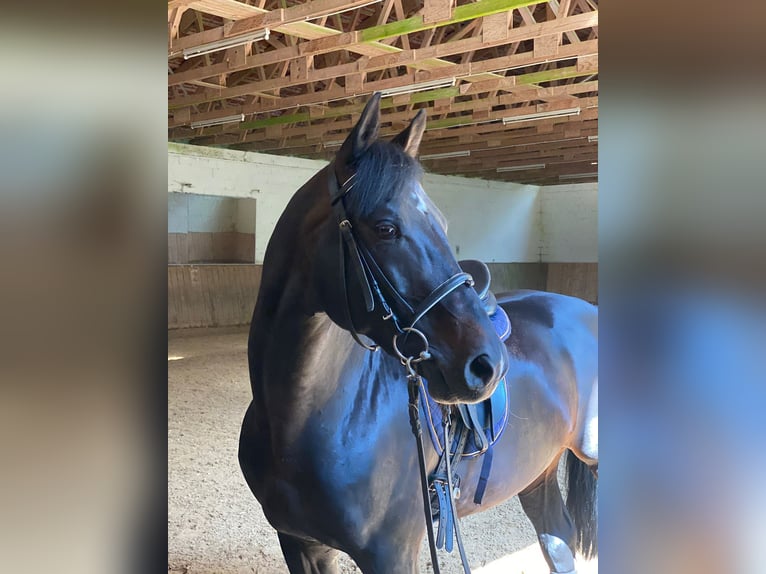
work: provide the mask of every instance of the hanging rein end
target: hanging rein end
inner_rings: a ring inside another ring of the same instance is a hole
[[[409,374],[408,379],[408,385],[409,403],[408,407],[411,428],[414,436],[418,437],[422,434],[422,430],[420,422],[418,400],[419,392],[418,394],[419,379],[417,375],[413,376]]]

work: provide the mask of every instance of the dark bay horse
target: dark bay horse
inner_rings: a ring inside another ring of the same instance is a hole
[[[433,398],[442,404],[478,402],[490,395],[506,372],[511,413],[504,433],[495,445],[491,477],[481,506],[472,502],[483,457],[459,461],[462,494],[456,502],[460,516],[485,510],[517,494],[535,529],[552,573],[574,572],[574,552],[595,553],[595,477],[597,466],[597,311],[592,305],[575,298],[526,290],[497,296],[512,323],[512,335],[503,345],[497,337],[476,293],[463,279],[446,237],[446,220],[421,189],[417,151],[426,124],[423,110],[392,142],[377,141],[380,97],[371,98],[358,122],[332,162],[296,192],[278,222],[268,246],[248,343],[249,367],[253,398],[243,420],[238,457],[244,476],[277,533],[290,573],[338,573],[337,551],[347,552],[364,573],[417,573],[418,550],[426,532],[415,445],[409,425],[405,371],[393,350],[395,327],[380,303],[381,289],[389,300],[397,295],[416,314],[417,328],[430,343],[430,358],[417,365]],[[565,506],[555,473],[562,453],[568,450],[569,495]],[[427,464],[435,468],[438,454],[426,443]],[[354,259],[362,249],[378,269]],[[383,351],[372,353],[354,341],[366,346],[376,343]],[[353,228],[353,238],[342,235]]]

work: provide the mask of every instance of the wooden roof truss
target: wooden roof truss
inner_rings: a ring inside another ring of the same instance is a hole
[[[422,3],[408,0],[320,0],[300,3],[277,0],[170,0],[168,7],[168,56],[169,140],[329,160],[356,120],[371,92],[395,92],[382,100],[382,135],[393,135],[403,128],[418,109],[426,108],[429,123],[420,150],[423,163],[430,172],[539,184],[595,181],[597,169],[598,67],[598,12],[595,0],[426,0]],[[231,40],[232,47],[186,58],[183,52]],[[268,38],[241,44],[242,39],[267,30]],[[244,120],[193,128],[192,124],[211,123],[244,116]],[[523,121],[502,120],[515,117]]]

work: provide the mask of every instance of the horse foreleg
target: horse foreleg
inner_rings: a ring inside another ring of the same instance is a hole
[[[557,464],[553,464],[542,477],[526,490],[518,494],[524,511],[534,526],[543,554],[552,574],[575,574],[574,545],[576,533],[575,528],[564,504],[557,480],[556,472]]]
[[[337,563],[338,551],[321,543],[304,540],[280,532],[278,535],[283,554],[289,570],[291,574],[338,574],[340,571]]]
[[[398,538],[398,543],[394,541],[394,536],[386,536],[382,535],[372,540],[363,548],[349,553],[364,574],[418,574],[418,555],[421,537]]]

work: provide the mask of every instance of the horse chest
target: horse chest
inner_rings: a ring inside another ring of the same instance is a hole
[[[371,517],[387,513],[393,490],[401,487],[401,475],[408,476],[410,472],[396,448],[380,442],[383,436],[369,431],[363,435],[347,435],[342,427],[333,428],[319,416],[306,425],[298,440],[283,451],[272,456],[269,466],[268,479],[259,498],[265,513],[272,525],[283,531],[325,540],[327,536],[339,540],[348,540],[363,535]],[[417,485],[414,474],[408,479],[407,484]],[[327,532],[328,524],[332,524],[337,531]]]

